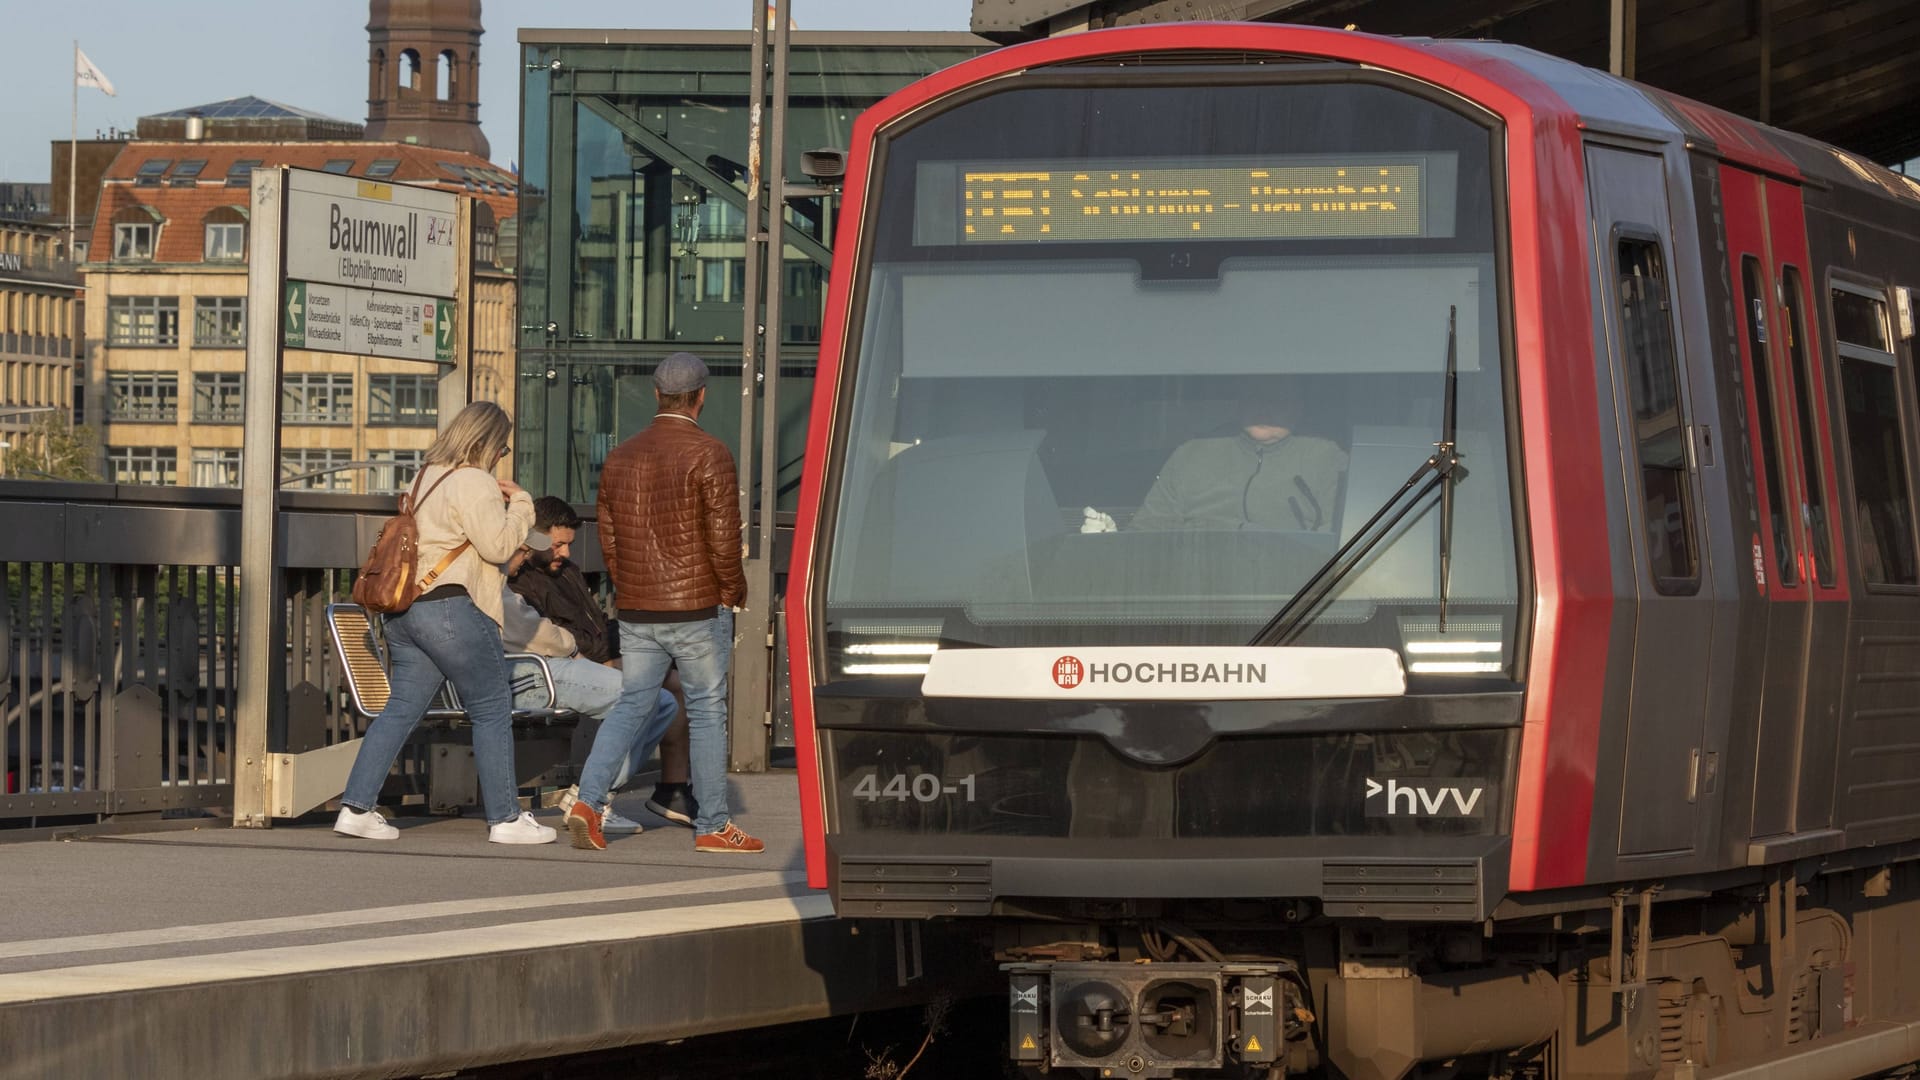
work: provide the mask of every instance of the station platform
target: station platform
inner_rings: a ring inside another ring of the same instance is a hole
[[[759,856],[698,854],[690,832],[644,811],[645,786],[616,800],[618,810],[648,827],[596,854],[557,844],[532,847],[489,845],[479,818],[396,818],[401,837],[384,843],[336,836],[325,823],[240,831],[211,820],[201,828],[10,845],[0,882],[0,1077],[405,1076],[750,1028],[923,1002],[940,990],[927,978],[903,980],[902,935],[892,924],[834,920],[826,894],[805,888],[794,776],[774,773],[730,778],[735,819],[769,845]],[[932,936],[917,940],[913,968],[933,971],[946,944]],[[557,810],[536,815],[558,827]]]

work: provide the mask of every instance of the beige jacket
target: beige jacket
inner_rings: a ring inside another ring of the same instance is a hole
[[[472,543],[434,582],[434,586],[456,584],[464,586],[475,605],[497,624],[503,623],[502,592],[506,581],[502,566],[518,551],[534,522],[533,498],[522,490],[504,503],[493,475],[477,467],[457,470],[414,509],[419,536],[417,573],[423,579],[447,553],[465,540]],[[424,495],[447,470],[442,465],[422,468],[418,490]]]

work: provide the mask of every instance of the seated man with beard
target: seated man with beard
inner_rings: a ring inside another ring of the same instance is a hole
[[[616,698],[621,688],[617,634],[611,632],[612,623],[569,555],[582,520],[566,501],[553,495],[534,500],[536,536],[542,541],[511,566],[507,588],[544,620],[568,635],[579,658],[601,666],[600,672],[590,675],[597,692],[609,685]],[[697,812],[689,781],[687,719],[678,703],[679,689],[677,673],[668,673],[660,703],[675,699],[674,705],[655,715],[650,731],[642,733],[628,759],[630,765],[618,782],[625,783],[632,770],[642,767],[657,743],[661,759],[661,779],[647,803],[647,809],[674,823],[691,828]],[[596,724],[582,727],[583,745],[590,747]],[[527,649],[547,655],[545,649]]]

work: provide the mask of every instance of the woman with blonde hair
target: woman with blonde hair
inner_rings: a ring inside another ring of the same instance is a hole
[[[517,800],[512,727],[512,691],[501,642],[503,566],[516,554],[529,534],[535,516],[531,496],[511,480],[496,480],[491,471],[509,452],[513,423],[498,405],[479,401],[462,410],[432,444],[411,490],[419,539],[416,571],[425,591],[404,611],[385,617],[384,625],[390,660],[390,695],[384,710],[370,723],[349,777],[335,832],[370,839],[392,839],[399,834],[374,808],[397,756],[444,681],[452,684],[471,722],[474,756],[491,842],[509,844],[552,843],[557,833],[521,811]]]

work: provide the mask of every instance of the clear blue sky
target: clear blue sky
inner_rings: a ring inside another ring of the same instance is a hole
[[[84,87],[79,96],[79,129],[83,138],[112,126],[131,129],[139,116],[250,94],[358,122],[366,120],[367,3],[354,0],[0,0],[0,22],[8,43],[6,64],[0,65],[0,180],[31,182],[50,179],[50,141],[68,137],[73,40],[116,86],[116,98]],[[518,157],[517,31],[522,27],[746,29],[754,0],[483,0],[481,120],[497,163]],[[800,29],[966,30],[971,0],[789,0],[791,14]]]

